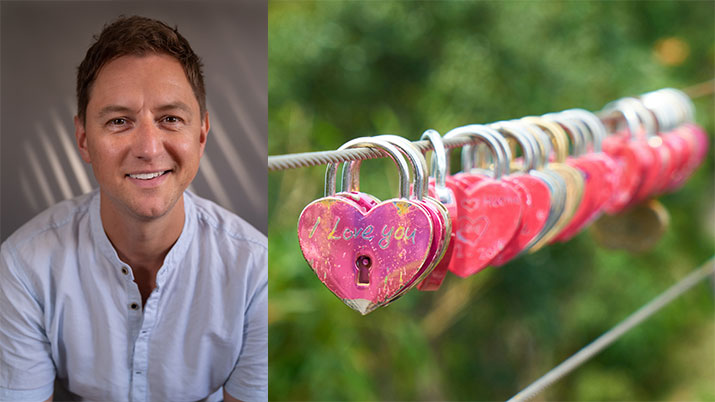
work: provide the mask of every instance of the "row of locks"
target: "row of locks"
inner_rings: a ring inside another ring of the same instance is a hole
[[[424,291],[438,290],[448,271],[462,277],[473,275],[490,266],[501,266],[521,254],[535,251],[551,243],[567,241],[603,214],[617,214],[655,196],[678,189],[704,160],[708,149],[708,135],[694,123],[694,108],[689,98],[681,91],[667,88],[645,94],[637,98],[624,98],[609,104],[597,115],[582,109],[576,109],[484,125],[476,124],[455,128],[442,136],[434,130],[427,130],[421,138],[432,149],[430,170],[421,149],[405,138],[392,135],[357,138],[345,143],[340,149],[367,147],[379,149],[393,160],[400,174],[399,197],[383,201],[359,189],[358,176],[360,161],[349,162],[342,169],[341,191],[336,192],[337,164],[327,165],[325,196],[308,204],[301,213],[298,224],[299,243],[305,258],[319,279],[347,305],[363,314],[389,304],[414,287]],[[460,173],[450,174],[450,149],[456,144],[462,148]]]

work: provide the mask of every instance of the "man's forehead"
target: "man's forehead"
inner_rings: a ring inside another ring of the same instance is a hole
[[[180,63],[173,56],[152,53],[144,55],[128,55],[119,57],[105,64],[99,72],[95,81],[90,89],[88,108],[95,109],[95,113],[100,112],[115,111],[121,107],[129,109],[138,109],[142,103],[153,109],[183,109],[190,112],[193,107],[199,108],[198,101]]]

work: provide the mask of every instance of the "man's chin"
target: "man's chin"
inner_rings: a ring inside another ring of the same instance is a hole
[[[116,211],[111,214],[119,217],[123,215],[126,218],[147,222],[163,218],[168,215],[177,207],[184,204],[177,202],[183,197],[183,193],[179,193],[176,197],[134,197],[130,198],[116,197],[107,197],[106,201],[109,201],[106,206]]]
[[[146,204],[129,206],[130,211],[138,220],[145,221],[150,221],[159,219],[170,214],[177,205],[178,198],[177,200]]]

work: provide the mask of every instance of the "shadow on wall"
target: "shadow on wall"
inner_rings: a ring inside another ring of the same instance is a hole
[[[82,161],[76,148],[72,118],[76,113],[75,88],[76,70],[94,36],[99,33],[103,25],[120,15],[142,15],[162,20],[172,26],[176,25],[203,61],[211,129],[198,174],[189,189],[235,212],[263,232],[267,233],[267,173],[265,168],[267,155],[267,30],[266,5],[256,2],[230,4],[181,2],[166,10],[158,4],[129,2],[115,3],[5,3],[1,5],[2,74],[0,144],[0,241],[41,211],[57,202],[88,192],[97,185],[89,166]]]

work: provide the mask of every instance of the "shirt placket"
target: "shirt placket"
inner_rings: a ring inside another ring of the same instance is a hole
[[[156,282],[157,284],[147,300],[142,312],[141,303],[141,295],[137,285],[132,279],[130,284],[129,295],[130,339],[134,339],[133,346],[132,361],[130,377],[131,379],[131,388],[130,401],[148,401],[148,384],[149,342],[156,321],[159,301],[162,291],[166,269],[163,266],[158,273]],[[139,307],[134,309],[136,303]]]

